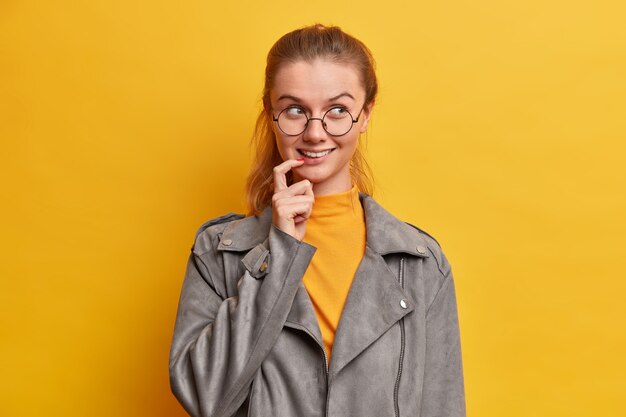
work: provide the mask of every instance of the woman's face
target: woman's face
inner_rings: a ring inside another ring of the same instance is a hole
[[[358,74],[352,65],[332,62],[327,60],[319,59],[310,63],[299,61],[285,65],[277,72],[270,95],[271,112],[275,118],[286,108],[291,117],[302,117],[303,112],[310,118],[322,118],[326,112],[330,110],[326,120],[332,124],[332,117],[340,117],[346,110],[356,119],[365,102],[365,91],[360,82]],[[307,179],[313,184],[313,192],[318,195],[333,194],[349,190],[352,185],[349,168],[349,164],[357,146],[359,135],[366,130],[371,111],[371,105],[362,110],[358,122],[354,123],[348,133],[342,136],[332,136],[325,131],[320,120],[310,120],[304,132],[296,136],[287,136],[278,126],[277,121],[273,123],[278,149],[283,160],[304,158],[304,164],[293,169],[295,181]]]

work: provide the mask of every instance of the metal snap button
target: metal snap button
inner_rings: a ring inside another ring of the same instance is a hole
[[[232,240],[230,239],[226,239],[222,241],[222,244],[225,246],[230,246],[232,244]]]
[[[400,306],[404,309],[406,309],[408,307],[406,302],[403,298],[401,301],[400,299]]]
[[[424,246],[420,245],[416,247],[416,249],[418,253],[423,254],[427,253],[426,252],[426,248]]]
[[[263,261],[262,266],[261,264],[260,270],[261,272],[265,272],[266,271],[268,266],[266,261]]]

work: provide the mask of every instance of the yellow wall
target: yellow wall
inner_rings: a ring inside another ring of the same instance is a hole
[[[243,209],[242,190],[249,158],[247,142],[258,110],[265,54],[273,42],[286,31],[318,21],[337,24],[366,41],[378,59],[381,91],[369,138],[369,157],[377,175],[377,197],[390,211],[436,235],[451,261],[457,282],[469,416],[626,416],[626,301],[626,220],[626,8],[621,1],[385,1],[249,2],[96,0],[48,2],[4,0],[0,5],[0,170],[1,177],[0,406],[1,416],[184,416],[169,390],[167,368],[170,339],[187,255],[196,229],[206,218]]]

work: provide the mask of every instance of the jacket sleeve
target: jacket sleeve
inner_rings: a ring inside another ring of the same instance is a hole
[[[439,269],[443,277],[442,283],[427,310],[426,315],[426,336],[425,363],[423,393],[420,417],[462,417],[466,416],[461,350],[457,308],[454,281],[447,259],[441,254],[442,261]]]
[[[190,255],[180,297],[169,361],[170,385],[173,393],[189,414],[195,417],[225,417],[234,415],[247,396],[255,373],[275,343],[286,319],[302,277],[315,251],[314,247],[296,239],[272,225],[267,241],[249,251],[243,260],[246,269],[238,284],[238,296],[223,299],[219,294],[214,283],[224,279],[223,268],[219,268],[215,258],[222,255],[213,249],[202,249],[200,254],[195,247]],[[251,268],[262,265],[263,261],[267,262],[263,277]]]

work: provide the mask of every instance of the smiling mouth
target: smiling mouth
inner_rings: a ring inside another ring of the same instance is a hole
[[[315,152],[307,151],[299,149],[297,150],[300,154],[309,158],[319,158],[325,156],[329,154],[336,149],[334,147],[333,149],[323,150],[325,151]]]

